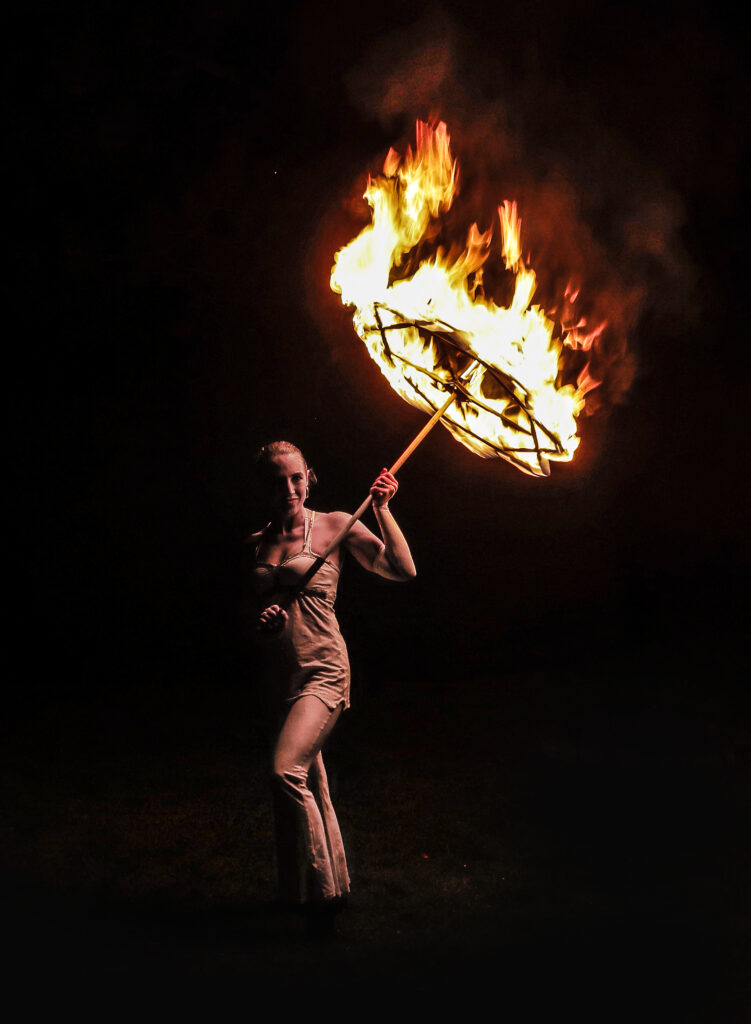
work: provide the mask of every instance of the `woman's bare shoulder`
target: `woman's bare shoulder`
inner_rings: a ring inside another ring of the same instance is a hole
[[[247,535],[242,541],[243,547],[250,548],[248,547],[253,547],[259,543],[265,531],[262,529]]]
[[[334,511],[330,512],[315,511],[315,519],[316,535],[319,539],[319,544],[322,538],[327,543],[334,538],[346,521],[348,517],[346,513]]]
[[[326,525],[330,525],[335,528],[339,527],[345,523],[350,518],[350,514],[342,511],[334,511],[330,512],[316,512],[316,521],[323,521]]]
[[[324,521],[323,530],[328,540],[333,539],[351,519],[351,513],[342,511],[333,511],[328,513],[317,513],[317,522],[320,516]],[[369,540],[374,539],[374,534],[363,524],[361,520],[357,520],[351,527],[344,541],[346,545],[366,538]]]
[[[322,522],[323,529],[333,537],[348,523],[351,518],[351,513],[343,511],[334,511],[326,513],[316,512],[316,522]],[[370,533],[361,521],[357,519],[351,528],[350,533],[358,534],[363,533]]]

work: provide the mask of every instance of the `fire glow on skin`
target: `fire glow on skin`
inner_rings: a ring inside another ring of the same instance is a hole
[[[584,319],[557,324],[549,313],[532,302],[536,286],[535,272],[521,255],[521,223],[515,202],[504,201],[499,210],[504,267],[514,275],[514,295],[508,307],[500,306],[482,294],[482,269],[490,253],[492,228],[484,233],[473,223],[463,252],[458,255],[439,248],[408,274],[401,273],[407,258],[424,239],[435,220],[450,207],[457,191],[458,167],[451,154],[446,124],[417,123],[416,152],[408,148],[404,159],[392,149],[386,157],[383,174],[369,179],[364,196],[371,208],[372,222],[336,254],[330,285],[354,311],[354,327],[392,387],[408,402],[436,416],[462,444],[483,457],[502,457],[530,475],[548,476],[550,460],[571,461],[580,441],[575,424],[589,390],[598,385],[584,365],[575,385],[560,383],[563,347],[588,351],[603,331],[604,322],[589,330]],[[564,297],[568,310],[576,300],[578,291],[569,285]]]

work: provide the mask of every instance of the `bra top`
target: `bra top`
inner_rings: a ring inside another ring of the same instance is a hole
[[[258,555],[264,540],[266,531],[270,523],[263,530],[254,552],[254,560],[256,564],[278,569],[293,559],[303,555],[311,555],[315,558],[320,558],[319,554],[313,551],[311,547],[312,529],[316,514],[314,510],[303,509],[305,518],[303,545],[302,549],[289,555],[278,563],[263,562],[258,560]],[[339,568],[327,559],[323,562],[339,572]]]
[[[311,547],[312,529],[316,514],[313,510],[304,509],[305,522],[303,545],[302,549],[289,555],[280,562],[271,563],[258,560],[258,554],[262,546],[268,526],[263,531],[254,551],[255,566],[254,575],[260,590],[278,592],[293,589],[310,567],[311,563],[320,557]],[[305,596],[325,598],[333,603],[338,583],[339,569],[334,563],[326,559],[306,586],[300,593]]]

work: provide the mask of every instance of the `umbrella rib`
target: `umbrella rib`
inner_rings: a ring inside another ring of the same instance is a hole
[[[453,384],[460,393],[466,400],[500,419],[509,428],[531,436],[531,432],[507,417],[504,413],[494,409],[487,405],[467,391],[460,378],[453,379]],[[395,352],[394,357],[414,369],[424,374],[441,386],[447,387],[448,382],[433,372],[412,362]],[[416,387],[409,378],[406,378],[412,386]]]
[[[444,425],[448,423],[479,441],[487,447],[495,451],[525,471],[529,471],[529,467],[523,460],[512,457],[514,453],[535,453],[538,457],[538,465],[542,468],[540,456],[546,454],[556,454],[556,449],[524,448],[509,448],[500,446],[476,433],[469,428],[444,415],[443,417]],[[432,402],[409,377],[404,378],[425,403],[436,412],[437,408]]]
[[[529,393],[522,383],[511,375],[495,367],[473,353],[466,350],[450,337],[441,332],[430,329],[429,325],[439,323],[445,325],[454,336],[461,337],[461,332],[445,322],[437,320],[430,321],[426,320],[406,321],[389,325],[383,325],[378,314],[377,307],[374,306],[382,337],[390,355],[429,375],[429,371],[412,363],[390,349],[385,340],[385,332],[389,330],[400,330],[412,327],[432,335],[467,356],[471,356],[478,361],[526,412],[530,425],[530,431],[525,431],[520,425],[508,420],[504,421],[514,429],[530,434],[535,442],[536,449],[547,453],[548,449],[540,449],[536,437],[535,427],[542,431],[554,446],[553,453],[560,454],[564,449],[558,437],[541,421],[532,414],[527,405]],[[396,316],[400,316],[398,312],[387,306],[381,306]],[[467,395],[468,400],[482,404],[471,395]],[[519,389],[525,397],[520,397],[515,388]],[[500,415],[493,410],[483,406],[489,412]],[[463,394],[467,394],[465,389],[459,387]]]
[[[382,322],[377,304],[374,304],[374,313],[383,344],[386,356],[391,366],[394,367],[393,358],[393,354],[386,337],[384,326]]]
[[[535,453],[539,456],[541,454],[556,454],[556,449],[544,449],[537,447],[525,448],[507,447],[499,446],[473,431],[469,427],[454,420],[447,416],[443,416],[444,420],[490,447],[499,452]]]

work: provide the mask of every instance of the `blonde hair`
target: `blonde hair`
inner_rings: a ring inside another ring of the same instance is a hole
[[[307,460],[300,449],[289,441],[279,440],[263,446],[259,451],[255,460],[256,472],[262,477],[266,478],[272,458],[279,455],[297,455],[301,459],[308,477],[308,484],[314,484],[318,482],[314,470],[308,468]]]

